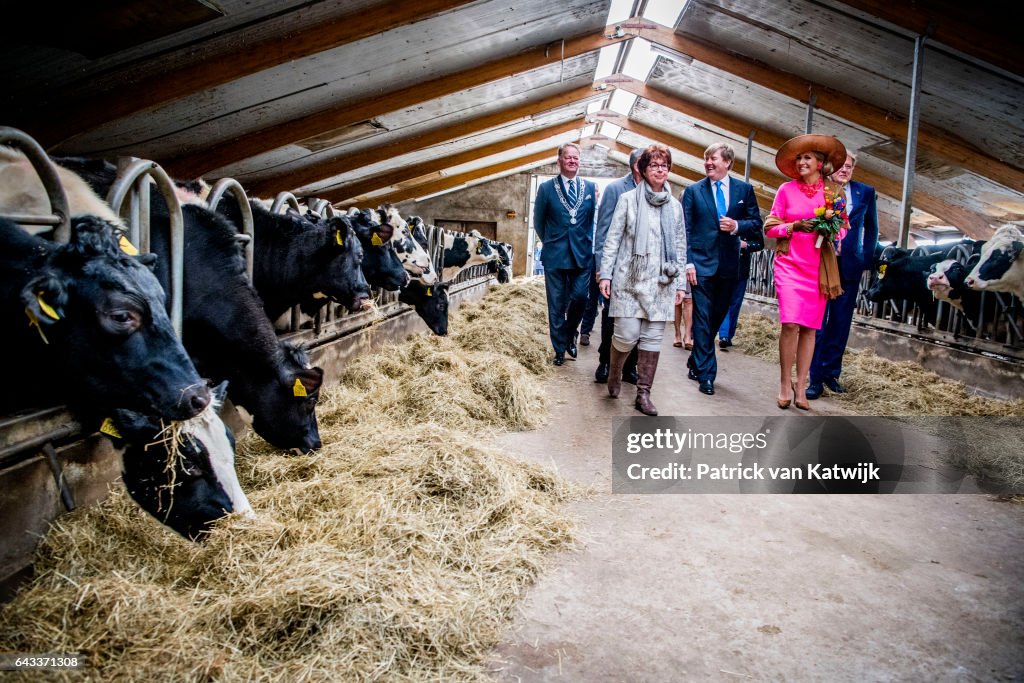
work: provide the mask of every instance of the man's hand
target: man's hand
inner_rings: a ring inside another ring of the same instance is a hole
[[[738,222],[734,219],[727,217],[721,217],[720,220],[719,227],[720,231],[726,232],[730,234],[734,232],[738,229]]]
[[[599,290],[606,299],[610,298],[610,292],[611,280],[607,279],[602,279],[599,283]]]

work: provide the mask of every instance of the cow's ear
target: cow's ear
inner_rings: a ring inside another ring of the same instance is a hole
[[[110,418],[101,425],[100,431],[113,439],[116,445],[119,439],[123,441],[151,440],[152,436],[161,430],[159,420],[138,412],[125,409],[115,409]]]
[[[349,236],[352,230],[351,223],[346,217],[337,216],[330,219],[328,224],[332,231],[334,245],[340,249],[344,249],[345,243]]]
[[[42,331],[43,326],[51,326],[64,317],[64,309],[68,302],[67,289],[62,281],[52,274],[46,274],[34,278],[22,289],[21,298],[31,324],[38,327]]]
[[[394,228],[390,224],[386,223],[379,226],[375,227],[374,232],[382,244],[383,244],[391,240],[394,234]]]
[[[309,367],[297,372],[292,386],[293,390],[293,394],[297,397],[302,397],[310,395],[319,390],[323,379],[323,370],[318,367]]]
[[[1019,257],[1024,249],[1024,242],[1018,240],[1014,240],[1010,245],[1010,252],[1015,259]]]
[[[210,389],[213,397],[213,402],[216,409],[219,409],[223,404],[227,395],[228,385],[228,380],[225,380]]]

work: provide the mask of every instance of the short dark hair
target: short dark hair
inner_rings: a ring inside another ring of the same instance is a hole
[[[670,151],[667,147],[657,144],[652,144],[643,150],[638,165],[641,175],[645,174],[647,168],[655,157],[663,158],[670,169],[672,164]]]

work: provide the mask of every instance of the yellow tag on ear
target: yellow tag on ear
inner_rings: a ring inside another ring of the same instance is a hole
[[[294,396],[299,397],[305,397],[308,395],[306,390],[304,386],[297,377],[293,386],[293,392]]]
[[[382,246],[384,242],[382,240],[377,232],[373,232],[371,239],[371,244],[375,246]]]
[[[43,292],[37,292],[37,301],[42,311],[49,317],[55,320],[59,320],[60,318],[59,313],[43,300]]]
[[[885,277],[886,272],[887,268],[887,264],[882,263],[884,264],[879,265],[878,269],[879,279],[881,279]]]
[[[119,246],[123,252],[131,256],[137,256],[139,253],[138,249],[130,242],[126,236],[122,235],[119,238]]]
[[[103,422],[99,430],[100,432],[119,439],[123,438],[115,426],[112,420],[108,417]]]
[[[34,326],[39,333],[44,343],[48,344],[49,343],[41,327],[37,318],[32,310],[27,307],[24,309],[30,323],[30,326]]]
[[[344,246],[344,241],[341,234],[340,230],[336,230],[335,237],[336,243],[340,246]]]
[[[432,295],[432,288],[428,287],[426,290],[425,294],[427,297],[431,297]]]

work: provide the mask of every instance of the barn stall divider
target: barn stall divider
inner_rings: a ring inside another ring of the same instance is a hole
[[[120,476],[120,452],[100,433],[86,434],[74,415],[61,405],[0,417],[0,601],[7,599],[30,573],[33,551],[51,523],[66,512],[101,501]],[[328,377],[337,377],[349,361],[365,351],[418,334],[431,333],[412,307],[398,301],[397,293],[375,290],[373,310],[350,313],[341,305],[326,306],[314,319],[305,318],[295,307],[288,328],[278,334],[289,341],[305,345],[313,362],[323,368]],[[149,187],[155,183],[171,210],[172,291],[168,293],[168,306],[176,332],[181,333],[183,267],[182,258],[183,229],[182,214],[174,183],[157,163],[145,159],[127,158],[119,160],[118,181],[112,186],[106,201],[126,220],[129,240],[144,253],[149,251]],[[6,218],[23,225],[42,226],[52,239],[67,242],[70,232],[70,214],[64,190],[49,155],[30,137],[17,129],[0,127],[0,142],[22,151],[33,165],[47,193],[52,212],[43,215],[5,214]],[[243,217],[238,239],[246,256],[247,271],[252,279],[254,235],[252,214],[244,188],[234,179],[223,178],[208,191],[207,202],[213,210],[226,195],[237,202]],[[495,279],[485,266],[472,266],[455,276],[448,291],[450,310],[483,298]],[[222,419],[241,437],[249,428],[229,401],[221,411]],[[299,209],[298,200],[286,192],[274,199],[273,210]],[[325,200],[310,200],[308,208],[323,217],[333,216],[335,210]],[[426,227],[431,246],[443,245],[443,231],[433,226]]]

